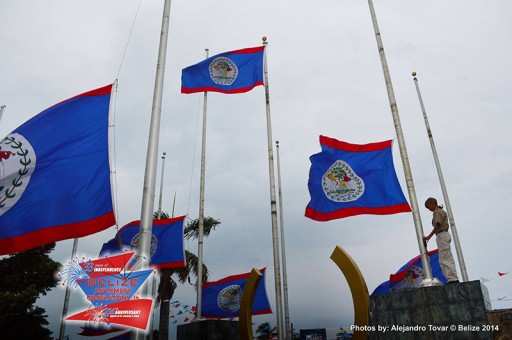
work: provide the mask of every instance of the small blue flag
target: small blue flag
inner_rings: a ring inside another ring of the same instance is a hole
[[[112,84],[104,87],[70,98],[43,111],[26,122],[0,141],[0,255],[16,253],[46,244],[62,240],[81,237],[101,231],[115,224],[115,217],[113,211],[110,177],[108,138],[109,109]]]
[[[311,199],[305,211],[305,216],[318,221],[327,221],[362,214],[375,214],[379,215],[392,214],[411,211],[400,187],[394,168],[391,150],[392,144],[391,140],[375,143],[360,145],[343,142],[324,136],[320,136],[321,152],[310,157],[311,165],[308,184]]]
[[[207,282],[202,285],[202,316],[209,318],[227,318],[238,317],[240,312],[240,306],[242,295],[250,273],[241,274],[230,276],[214,282]],[[265,285],[265,268],[259,271],[264,275],[258,286],[254,297],[252,315],[271,314],[272,312],[266,292]]]
[[[416,288],[420,285],[424,278],[423,269],[420,255],[419,255],[409,261],[394,274],[390,274],[390,280],[382,283],[377,287],[371,295],[374,296],[385,294],[395,291]],[[441,283],[445,284],[447,281],[442,272],[439,262],[439,252],[437,248],[435,250],[428,252],[433,277],[438,279]]]
[[[183,227],[185,216],[168,219],[153,220],[152,228],[151,249],[151,257],[150,266],[158,268],[185,267],[185,259],[183,243]],[[138,246],[139,238],[140,221],[137,220],[129,223],[120,229],[114,238],[106,243],[104,243],[99,256],[104,257],[108,255],[115,255],[123,252],[126,250],[133,250]]]
[[[263,84],[263,60],[264,46],[236,50],[223,53],[210,57],[205,60],[182,70],[182,83],[181,92],[187,94],[201,92],[218,92],[228,94],[242,93],[247,92],[255,87]]]

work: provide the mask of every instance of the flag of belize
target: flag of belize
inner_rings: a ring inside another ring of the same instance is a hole
[[[348,143],[320,135],[321,152],[310,157],[311,165],[308,184],[311,199],[305,211],[305,216],[318,221],[327,221],[362,214],[375,214],[379,215],[392,214],[411,211],[410,207],[403,194],[395,172],[391,150],[392,140],[361,145]]]
[[[43,111],[26,122],[0,141],[0,255],[14,253],[61,240],[81,237],[101,231],[115,224],[111,192],[108,137],[109,109],[112,85],[104,87],[78,95],[55,105]]]

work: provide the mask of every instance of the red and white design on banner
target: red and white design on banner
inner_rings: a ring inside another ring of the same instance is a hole
[[[130,300],[121,302],[98,307],[81,312],[66,318],[66,320],[94,322],[95,323],[100,322],[109,324],[111,323],[146,330],[153,302],[151,299],[138,299],[136,300]]]

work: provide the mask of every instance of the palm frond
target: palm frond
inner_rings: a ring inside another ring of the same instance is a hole
[[[199,219],[188,220],[186,227],[184,229],[184,236],[187,240],[192,238],[195,239],[198,237],[199,229]],[[203,219],[203,236],[209,236],[212,231],[222,222],[221,221],[208,216]]]
[[[154,212],[153,217],[155,219],[168,219],[170,218],[169,214],[164,211],[158,210]]]

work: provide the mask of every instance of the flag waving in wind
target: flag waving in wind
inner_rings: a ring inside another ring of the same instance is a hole
[[[241,274],[230,276],[214,282],[207,282],[203,284],[202,296],[203,306],[202,316],[209,318],[229,318],[238,317],[240,313],[240,306],[242,295],[250,273]],[[256,290],[254,298],[252,314],[256,315],[272,313],[265,288],[265,268],[259,271],[264,275]]]
[[[183,242],[183,227],[185,216],[168,219],[153,220],[152,224],[151,253],[150,265],[158,268],[185,267],[185,260]],[[140,221],[133,221],[120,229],[115,238],[104,244],[100,252],[100,257],[117,254],[137,247],[139,240]]]
[[[377,287],[371,295],[374,296],[385,294],[395,291],[407,289],[417,288],[424,279],[423,268],[420,255],[419,255],[409,261],[394,274],[391,274],[389,281],[385,281]],[[439,262],[439,250],[436,249],[427,253],[429,257],[433,277],[437,278],[441,283],[445,284],[447,281],[442,272]]]
[[[263,85],[263,60],[264,46],[258,47],[248,48],[222,53],[211,57],[197,64],[188,67],[182,70],[182,83],[181,92],[187,94],[201,92],[218,92],[228,94],[242,93],[247,92],[259,85]]]
[[[372,214],[383,215],[411,211],[410,207],[405,198],[399,184],[394,168],[391,150],[392,144],[391,140],[375,143],[360,145],[343,142],[324,136],[320,136],[321,152],[310,157],[311,165],[308,187],[310,192],[311,200],[306,209],[305,216],[318,221],[327,221],[362,214]]]
[[[0,255],[14,253],[61,240],[81,237],[101,231],[115,224],[111,194],[108,137],[109,109],[112,84],[104,87],[76,96],[52,106],[29,120],[0,141]]]

